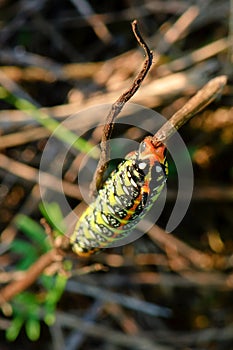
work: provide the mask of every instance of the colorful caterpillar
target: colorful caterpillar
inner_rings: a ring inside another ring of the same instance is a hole
[[[156,200],[164,187],[168,173],[166,158],[166,147],[161,143],[155,147],[152,141],[152,137],[148,136],[140,144],[138,150],[130,153],[126,157],[110,175],[104,184],[102,189],[99,190],[97,198],[94,201],[84,212],[77,223],[74,231],[70,239],[73,251],[81,256],[88,256],[102,248],[110,246],[112,243],[127,236],[148,211]]]

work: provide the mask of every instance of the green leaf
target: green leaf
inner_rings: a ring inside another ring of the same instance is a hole
[[[71,271],[71,270],[73,266],[72,262],[69,260],[64,260],[63,263],[63,267],[65,271]]]
[[[20,311],[20,313],[22,313],[26,310],[27,313],[29,308],[33,308],[33,312],[35,313],[35,306],[38,307],[38,300],[35,293],[24,291],[14,297],[14,311],[17,310],[17,306]]]
[[[40,280],[44,288],[48,290],[52,289],[54,284],[54,277],[49,275],[42,274],[40,277]]]
[[[28,337],[31,341],[35,341],[39,339],[40,335],[40,323],[37,319],[31,318],[27,320],[25,324],[26,333]]]
[[[15,222],[18,228],[24,232],[30,239],[38,243],[42,242],[40,241],[44,239],[45,239],[46,235],[43,228],[35,221],[26,215],[20,214],[16,216]]]
[[[32,243],[19,239],[15,239],[11,244],[11,250],[15,253],[22,255],[26,255],[30,252],[33,251],[33,254],[37,254],[36,248],[32,246]]]
[[[39,207],[42,214],[51,226],[55,229],[61,234],[64,234],[66,230],[66,228],[64,222],[64,218],[61,210],[58,204],[59,203],[53,202],[50,203],[46,202],[42,202],[44,203],[40,203]]]
[[[30,254],[28,252],[28,256],[27,256],[23,259],[17,264],[18,269],[25,271],[26,270],[37,260],[37,256],[35,256],[31,251]]]
[[[54,312],[50,312],[46,313],[45,318],[44,316],[44,321],[48,326],[52,326],[50,325],[54,324],[56,318],[55,317],[55,312],[53,311]]]
[[[47,238],[47,236],[43,228],[35,221],[25,215],[20,214],[16,216],[15,222],[16,226],[29,238],[35,243],[38,245],[42,252],[47,252],[51,247],[48,242],[46,238]]]
[[[57,301],[60,300],[61,297],[65,289],[67,283],[68,277],[64,275],[60,274],[59,273],[56,277],[55,290],[56,288],[56,295]]]
[[[54,283],[53,284],[48,291],[46,298],[46,302],[44,304],[44,310],[45,314],[44,319],[45,323],[49,326],[53,324],[55,321],[55,314],[57,303],[59,302],[62,295],[64,291],[67,281],[68,278],[64,275],[58,274],[55,278],[51,279],[50,280],[48,284],[52,282]]]
[[[24,322],[24,319],[20,316],[16,316],[12,321],[10,326],[7,330],[6,333],[6,337],[8,341],[13,341],[17,338],[22,327]]]
[[[55,306],[60,299],[64,291],[67,281],[68,277],[64,276],[65,275],[58,274],[55,278],[53,288],[50,289],[47,294],[46,299],[46,308],[50,306],[55,307]]]
[[[21,257],[20,261],[17,264],[17,268],[20,270],[25,270],[29,267],[35,262],[38,257],[37,249],[32,245],[32,243],[27,242],[20,239],[15,239],[11,244],[11,251],[22,256]]]

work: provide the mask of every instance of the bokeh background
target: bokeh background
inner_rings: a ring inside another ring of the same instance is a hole
[[[0,350],[17,349],[103,349],[107,350],[134,349],[189,349],[208,350],[233,349],[233,219],[232,212],[233,190],[232,184],[233,102],[232,74],[233,70],[233,2],[229,0],[186,1],[126,0],[119,1],[69,0],[22,0],[18,1],[0,0],[0,182],[0,225],[1,231],[0,282],[3,286],[15,279],[20,256],[11,251],[11,243],[18,238],[28,241],[14,221],[20,213],[39,224],[42,215],[39,209],[40,198],[38,176],[41,157],[50,132],[35,119],[35,113],[25,113],[22,99],[60,122],[85,108],[105,103],[111,104],[127,89],[143,64],[144,54],[134,38],[130,23],[137,18],[143,36],[151,49],[159,55],[140,89],[131,101],[155,110],[168,119],[197,91],[213,77],[224,74],[228,75],[228,83],[222,95],[180,131],[192,158],[195,181],[192,202],[181,224],[169,236],[163,230],[176,199],[177,178],[175,167],[171,159],[167,204],[156,226],[140,239],[126,246],[110,249],[88,259],[80,260],[72,256],[73,273],[59,301],[56,313],[56,322],[50,326],[41,321],[40,337],[34,342],[28,339],[28,330],[23,327],[13,342],[7,341],[5,331],[11,326],[14,315],[3,310],[0,319]],[[82,156],[81,152],[74,157],[71,153],[64,166],[64,178],[67,198],[72,208],[81,202],[77,179]],[[139,141],[144,138],[142,119],[141,129],[117,125],[113,137],[127,137]],[[93,125],[84,137],[97,145],[101,141],[101,129],[91,130],[97,123],[93,115]],[[29,290],[37,296],[44,296],[38,281]],[[48,154],[48,164],[59,154],[59,149],[53,154]],[[153,134],[153,124],[149,118],[146,125],[150,125]],[[6,88],[15,99],[5,95]],[[52,187],[53,182],[50,178],[47,185]]]

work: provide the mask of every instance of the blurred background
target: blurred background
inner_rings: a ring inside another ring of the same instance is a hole
[[[0,226],[1,230],[0,261],[0,282],[2,286],[9,284],[33,263],[47,248],[41,246],[42,232],[38,175],[41,157],[52,128],[43,121],[43,113],[59,122],[84,109],[103,103],[111,104],[128,88],[143,65],[144,55],[132,32],[131,22],[137,18],[142,35],[155,54],[154,64],[138,92],[131,101],[154,110],[168,118],[186,103],[191,96],[213,77],[224,74],[228,75],[228,82],[221,96],[180,130],[192,160],[195,180],[192,201],[183,220],[173,233],[167,234],[163,230],[176,200],[177,176],[175,167],[170,158],[167,203],[157,224],[140,239],[126,246],[110,249],[84,260],[72,256],[67,258],[67,264],[72,261],[72,268],[67,268],[70,278],[61,295],[51,296],[56,309],[49,308],[44,289],[58,291],[62,289],[58,282],[54,285],[43,277],[34,284],[15,303],[7,305],[0,316],[0,350],[17,349],[103,349],[107,350],[134,349],[182,350],[195,349],[233,349],[233,230],[232,204],[233,200],[233,168],[232,164],[233,142],[233,78],[233,0],[184,1],[128,0],[117,1],[71,0],[24,0],[20,1],[0,0]],[[68,154],[63,170],[65,195],[72,209],[80,202],[80,211],[83,210],[77,179],[83,153]],[[129,137],[137,141],[143,139],[145,122],[151,126],[151,133],[156,132],[149,116],[139,128],[117,126],[113,136]],[[101,128],[83,134],[84,139],[98,145],[101,138]],[[56,148],[47,157],[47,163],[56,166],[60,148]],[[56,180],[48,177],[47,187],[56,192]],[[53,263],[47,273],[51,277],[58,269]],[[89,127],[93,129],[98,121],[94,115]],[[57,319],[46,317],[54,311]],[[80,127],[85,120],[80,118]]]

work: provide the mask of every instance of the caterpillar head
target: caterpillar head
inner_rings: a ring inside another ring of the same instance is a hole
[[[152,141],[153,141],[152,137],[148,136],[140,143],[138,151],[138,164],[139,168],[143,170],[144,169],[149,166],[150,167],[151,167],[156,163],[154,162],[158,162],[161,164],[165,164],[166,158],[166,147],[164,144],[160,143],[159,144],[155,146]]]

